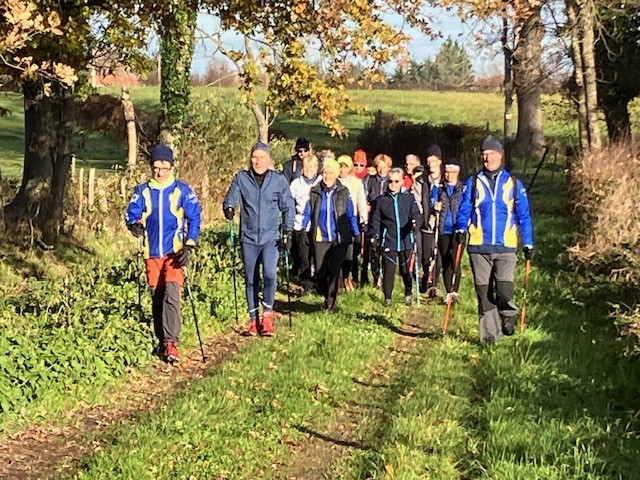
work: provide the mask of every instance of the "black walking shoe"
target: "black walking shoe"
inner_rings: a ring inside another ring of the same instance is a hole
[[[515,328],[514,324],[513,317],[506,317],[502,319],[502,333],[507,336],[511,336],[514,334]]]

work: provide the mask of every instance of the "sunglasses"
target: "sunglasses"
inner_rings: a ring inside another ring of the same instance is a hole
[[[358,163],[354,163],[354,167],[366,167],[366,164]]]
[[[309,151],[306,149],[299,149],[298,148],[297,153],[306,153]]]

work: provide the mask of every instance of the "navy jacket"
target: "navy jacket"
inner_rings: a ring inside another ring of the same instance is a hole
[[[257,245],[262,245],[280,239],[281,214],[283,217],[284,230],[293,230],[295,211],[295,204],[290,192],[288,180],[280,173],[272,170],[268,170],[260,188],[254,177],[252,170],[242,170],[235,175],[223,202],[223,209],[229,207],[236,208],[240,204],[240,220],[241,242]]]
[[[382,249],[388,249],[392,251],[401,251],[412,250],[415,240],[413,236],[413,220],[417,227],[421,227],[422,218],[414,197],[410,192],[404,191],[394,194],[387,190],[384,194],[378,197],[373,212],[371,234],[379,237],[379,244]]]

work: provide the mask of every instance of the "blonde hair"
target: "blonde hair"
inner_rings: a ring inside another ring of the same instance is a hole
[[[379,164],[383,163],[389,167],[391,167],[393,163],[392,158],[385,154],[378,154],[374,159],[373,163],[375,167],[379,167]]]

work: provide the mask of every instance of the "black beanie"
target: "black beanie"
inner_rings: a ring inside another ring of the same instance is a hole
[[[309,150],[310,144],[310,143],[306,138],[302,137],[301,137],[296,140],[295,149],[297,151],[302,149],[306,150]]]
[[[435,156],[439,158],[440,159],[442,159],[442,152],[440,147],[436,144],[432,144],[427,148],[426,153],[426,157]]]

